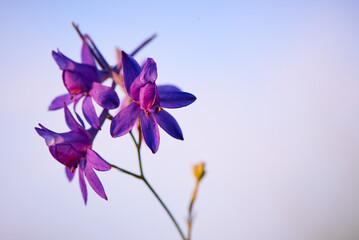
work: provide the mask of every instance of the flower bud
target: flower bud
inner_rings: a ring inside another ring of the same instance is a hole
[[[201,163],[194,165],[192,169],[193,171],[193,173],[195,177],[198,182],[202,179],[205,174],[205,166],[204,162],[201,162]]]

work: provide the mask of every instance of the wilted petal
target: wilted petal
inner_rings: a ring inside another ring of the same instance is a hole
[[[107,200],[107,196],[106,195],[103,187],[99,179],[94,171],[88,163],[85,168],[85,175],[88,182],[96,193],[101,197]]]
[[[89,47],[87,43],[85,42],[87,41],[83,41],[82,49],[81,53],[82,63],[90,65],[96,67],[95,62],[92,55]]]
[[[81,127],[76,121],[71,113],[67,107],[66,105],[65,107],[65,118],[67,125],[71,130],[75,130],[79,128],[80,127]]]
[[[164,110],[160,111],[156,112],[158,113],[153,113],[153,115],[156,119],[157,122],[163,130],[173,137],[180,140],[183,140],[183,135],[180,127],[174,117]]]
[[[87,189],[84,177],[83,169],[84,168],[80,166],[83,164],[80,164],[79,171],[79,181],[80,187],[82,194],[85,204],[87,203]]]
[[[122,57],[123,73],[124,81],[126,89],[129,95],[130,93],[130,88],[135,78],[140,75],[141,71],[141,68],[139,64],[129,55],[127,55],[123,50],[122,53]]]
[[[139,105],[136,103],[132,103],[118,113],[113,119],[111,123],[110,132],[113,138],[114,137],[119,137],[126,134],[131,130],[139,116],[141,110]]]
[[[98,118],[94,107],[90,96],[88,96],[84,98],[82,108],[85,119],[87,120],[90,125],[96,129],[100,129],[100,122]]]
[[[141,109],[146,110],[147,110],[153,106],[156,96],[157,92],[156,85],[153,83],[147,83],[145,86],[140,89],[139,100],[141,108]]]
[[[65,167],[66,175],[69,181],[71,182],[72,181],[75,174],[75,168],[72,172],[70,169],[71,168]]]
[[[158,89],[160,101],[160,105],[161,107],[170,108],[179,108],[184,107],[192,103],[196,100],[196,97],[193,95],[189,93],[185,92],[160,92]]]
[[[119,70],[122,66],[122,51],[118,48],[115,49],[116,53],[116,57],[118,64],[113,68]]]
[[[141,125],[144,138],[145,141],[147,145],[151,150],[154,153],[156,153],[158,149],[160,140],[158,126],[155,119],[150,112],[148,116],[144,111],[141,111],[140,118]]]
[[[89,93],[97,103],[101,106],[106,109],[113,109],[118,107],[120,102],[116,92],[110,87],[101,84],[96,82],[94,82],[92,86],[92,88]]]
[[[157,67],[155,62],[152,58],[148,58],[144,66],[140,75],[140,79],[142,83],[147,83],[149,82],[154,83],[157,78]]]
[[[71,94],[65,94],[57,97],[52,101],[48,109],[49,110],[56,110],[64,107],[64,102],[67,105],[71,104],[74,100]]]
[[[107,171],[111,169],[111,166],[103,159],[94,151],[92,149],[88,148],[86,154],[87,163],[92,167],[97,170],[100,171]]]

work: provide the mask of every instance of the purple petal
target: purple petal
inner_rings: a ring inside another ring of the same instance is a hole
[[[116,92],[110,87],[101,84],[96,82],[94,82],[91,89],[89,93],[97,103],[101,106],[106,109],[113,109],[118,107],[120,101],[118,97]]]
[[[84,93],[88,92],[91,88],[93,82],[99,82],[99,76],[96,68],[89,65],[83,64],[76,64],[76,69],[72,71],[68,70],[65,70],[62,75],[64,84],[68,91],[72,94],[77,94]]]
[[[57,63],[60,69],[68,72],[72,72],[78,74],[77,78],[83,78],[82,80],[84,84],[90,84],[95,81],[99,81],[98,76],[97,69],[93,66],[90,65],[77,63],[68,58],[60,52],[61,51],[55,52],[53,50],[52,55],[53,57]]]
[[[102,71],[98,71],[99,79],[101,80],[98,82],[102,82],[104,81],[112,76],[110,72],[108,71],[100,70]]]
[[[55,144],[57,145],[53,145],[49,146],[49,148],[50,152],[55,159],[64,165],[68,167],[73,167],[77,166],[80,160],[80,159],[83,155],[77,151],[76,150],[71,144]]]
[[[80,127],[81,127],[76,121],[71,113],[67,107],[66,105],[65,107],[65,118],[67,125],[71,130],[75,130],[79,128]]]
[[[166,111],[162,110],[163,111],[158,111],[157,113],[153,113],[154,117],[155,117],[157,122],[163,130],[165,130],[168,134],[177,139],[182,140],[183,140],[183,135],[179,125],[178,124],[174,117],[171,115]]]
[[[130,90],[129,94],[131,97],[135,102],[139,102],[140,101],[139,98],[141,88],[145,85],[145,84],[141,82],[140,77],[137,77],[132,83],[131,87],[130,85]]]
[[[103,187],[99,179],[94,171],[88,163],[85,168],[85,175],[88,182],[93,189],[98,195],[106,200],[107,200],[107,196],[106,195]]]
[[[156,85],[153,83],[147,83],[145,86],[140,89],[139,100],[141,108],[141,109],[146,110],[147,110],[152,107],[156,98],[157,92]]]
[[[82,119],[79,115],[76,110],[77,104],[82,96],[84,95],[82,94],[77,94],[79,95],[75,95],[74,100],[74,102],[73,109],[75,113],[78,120],[83,128],[85,128],[85,127],[84,123]]]
[[[128,94],[132,94],[130,92],[130,88],[135,78],[140,75],[141,71],[141,67],[140,66],[132,57],[128,55],[123,51],[122,52],[122,58],[123,74],[125,86],[128,93]]]
[[[156,153],[158,149],[160,140],[159,132],[157,123],[155,119],[150,112],[148,116],[144,111],[141,111],[140,118],[141,125],[144,138],[145,141],[147,145],[151,150],[154,153]]]
[[[82,49],[81,53],[82,63],[90,65],[96,67],[95,62],[92,55],[89,47],[87,43],[85,42],[87,41],[83,41]]]
[[[88,91],[88,86],[84,80],[84,77],[80,74],[77,72],[68,71],[64,71],[62,77],[63,75],[63,80],[64,84],[68,91],[72,94],[78,94],[83,93]]]
[[[66,175],[69,181],[71,182],[72,181],[75,174],[75,170],[71,171],[69,167],[65,167],[66,173]]]
[[[159,94],[160,104],[161,107],[170,108],[179,108],[184,107],[192,103],[196,100],[196,97],[193,95],[189,93],[185,92],[160,92],[158,89]]]
[[[64,107],[64,102],[67,105],[71,104],[74,101],[71,94],[65,94],[60,96],[59,96],[54,99],[51,103],[48,109],[49,110],[56,110]]]
[[[39,128],[35,127],[36,132],[42,137],[44,138],[47,146],[51,145],[49,144],[54,144],[55,140],[58,136],[60,136],[59,134],[52,131],[46,128],[40,124],[38,125],[42,128]]]
[[[82,194],[85,204],[87,203],[87,189],[84,177],[83,169],[85,168],[82,163],[83,162],[84,162],[82,159],[79,169],[79,181],[80,187]]]
[[[104,160],[94,151],[92,149],[88,148],[86,154],[87,163],[92,167],[97,170],[100,171],[107,171],[111,169],[111,166]]]
[[[133,102],[129,105],[120,111],[113,119],[111,123],[110,132],[113,138],[114,137],[119,137],[126,134],[131,130],[139,116],[141,110],[139,105],[138,104]]]
[[[90,125],[96,129],[100,129],[100,122],[98,118],[94,107],[90,96],[88,96],[84,98],[82,108],[85,119],[87,120]]]
[[[84,122],[83,121],[79,114],[76,112],[75,111],[76,116],[80,123],[83,128],[85,128]]]
[[[182,92],[177,86],[171,85],[167,84],[169,85],[158,85],[157,88],[159,93],[174,92]]]
[[[61,70],[75,70],[76,66],[77,63],[76,63],[64,55],[59,51],[58,52],[52,51],[52,56],[58,65]]]
[[[140,79],[142,83],[147,83],[149,82],[154,83],[157,78],[157,67],[155,62],[152,58],[148,58],[144,66],[140,75]]]

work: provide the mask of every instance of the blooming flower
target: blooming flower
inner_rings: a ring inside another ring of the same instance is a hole
[[[53,100],[49,107],[49,110],[54,110],[64,107],[64,102],[67,104],[74,102],[74,110],[79,99],[85,96],[82,107],[83,113],[86,119],[93,128],[100,129],[100,123],[95,110],[94,106],[92,102],[92,98],[102,107],[106,109],[113,109],[119,107],[119,99],[116,93],[112,88],[102,85],[101,82],[109,76],[109,73],[98,71],[96,67],[95,62],[91,54],[87,43],[83,40],[82,53],[82,64],[75,62],[68,58],[59,51],[57,52],[53,51],[52,55],[59,67],[63,72],[62,78],[65,86],[70,93],[59,96]],[[80,122],[81,121],[79,117],[75,110],[75,112]]]
[[[140,118],[140,124],[142,129],[144,140],[153,153],[157,152],[160,140],[159,134],[158,125],[171,136],[177,139],[183,140],[182,132],[176,120],[166,111],[162,108],[178,108],[186,106],[192,103],[196,100],[195,96],[187,92],[183,92],[178,88],[172,85],[156,86],[155,82],[157,78],[157,67],[155,62],[152,58],[148,58],[142,69],[138,63],[130,56],[122,51],[122,58],[124,85],[129,96],[133,102],[119,112],[112,121],[110,130],[113,137],[119,137],[126,134],[131,130],[138,118]]]
[[[96,153],[92,148],[93,137],[79,124],[76,121],[66,106],[65,109],[65,119],[67,124],[71,131],[64,133],[57,133],[50,130],[39,124],[40,128],[34,128],[40,136],[44,138],[50,152],[54,158],[62,164],[66,166],[66,173],[70,182],[73,179],[76,169],[79,168],[79,181],[85,205],[87,201],[87,189],[84,176],[92,188],[99,196],[107,200],[107,196],[101,183],[94,170],[103,171],[107,171],[111,169],[111,166]]]

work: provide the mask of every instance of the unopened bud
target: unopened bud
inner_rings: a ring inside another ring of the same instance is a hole
[[[205,166],[204,162],[202,162],[193,166],[193,173],[195,177],[198,182],[202,179],[205,174]]]

